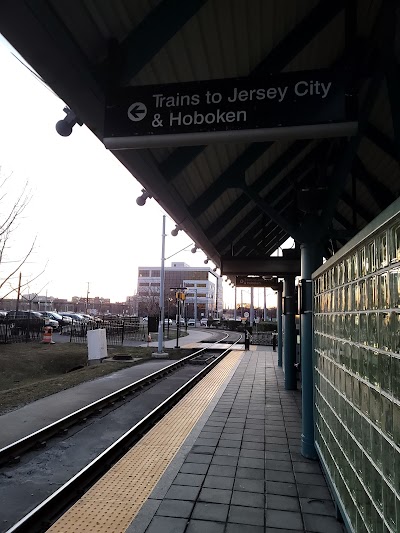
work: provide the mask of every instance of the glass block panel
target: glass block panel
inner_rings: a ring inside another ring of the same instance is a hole
[[[396,224],[389,229],[389,253],[391,262],[395,262],[400,261],[400,224]]]
[[[395,356],[393,356],[391,362],[391,369],[392,387],[393,397],[400,401],[400,358]]]
[[[390,313],[379,313],[378,316],[379,325],[378,328],[379,332],[379,336],[378,347],[383,350],[390,350],[391,346],[391,330],[390,317]]]
[[[327,404],[319,394],[315,395],[316,411],[322,413],[326,420],[319,419],[321,451],[329,467],[330,475],[343,502],[354,530],[358,533],[363,532],[396,533],[400,530],[400,398],[400,212],[396,221],[383,226],[336,261],[332,258],[316,281],[318,296],[315,304],[322,317],[316,320],[315,346],[320,354],[326,354],[322,362],[316,362],[316,382],[326,399]]]
[[[400,269],[396,268],[389,271],[389,296],[390,308],[394,309],[400,307]]]
[[[388,255],[387,236],[387,232],[385,231],[380,235],[378,239],[379,245],[379,268],[383,268],[387,266],[388,264]]]
[[[378,355],[378,377],[379,385],[381,389],[389,394],[391,393],[392,389],[391,382],[392,384],[391,373],[391,369],[392,357],[390,354],[379,352]]]

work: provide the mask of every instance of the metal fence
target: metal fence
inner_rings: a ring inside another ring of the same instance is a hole
[[[16,343],[36,341],[42,341],[43,331],[45,323],[44,319],[30,317],[28,318],[16,318],[12,319],[7,317],[1,318],[0,327],[0,343]]]
[[[139,324],[137,320],[130,318],[118,318],[116,319],[104,319],[87,322],[83,322],[73,321],[71,326],[65,326],[61,329],[63,335],[69,336],[70,342],[79,343],[87,343],[87,332],[96,329],[106,329],[107,345],[121,345],[136,341],[143,342],[147,340],[147,327]]]
[[[273,333],[271,332],[255,332],[253,329],[253,332],[251,336],[251,344],[258,345],[266,345],[264,346],[272,345],[273,343],[272,338],[273,340]]]

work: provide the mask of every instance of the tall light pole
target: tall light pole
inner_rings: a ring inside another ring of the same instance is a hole
[[[237,289],[235,285],[234,290],[234,319],[236,322],[237,316]]]
[[[157,353],[159,354],[163,352],[163,330],[165,310],[164,305],[164,288],[165,266],[165,236],[166,238],[165,229],[165,225],[166,217],[167,216],[163,215],[162,234],[162,250],[161,259],[160,282],[160,297],[159,301],[160,311],[160,319],[158,327],[158,348]]]

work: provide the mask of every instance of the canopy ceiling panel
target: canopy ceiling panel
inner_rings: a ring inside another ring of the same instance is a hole
[[[301,2],[290,0],[145,0],[83,0],[77,3],[66,0],[4,0],[0,5],[0,31],[79,118],[103,141],[105,98],[122,87],[188,82],[240,77],[265,81],[282,72],[325,69],[333,76],[339,73],[351,74],[355,86],[359,86],[358,113],[359,131],[347,138],[348,132],[338,132],[336,137],[324,138],[325,132],[314,133],[305,140],[295,133],[284,139],[268,138],[255,140],[251,136],[244,142],[199,143],[194,146],[112,151],[118,159],[218,266],[224,253],[246,257],[250,254],[268,255],[291,234],[301,243],[309,217],[322,210],[320,239],[325,248],[338,249],[356,229],[360,229],[398,196],[400,191],[400,119],[395,100],[391,106],[390,96],[400,92],[399,58],[395,46],[398,39],[398,3],[379,0],[305,0]],[[345,231],[337,242],[333,229]],[[389,92],[386,81],[389,66],[391,70]]]

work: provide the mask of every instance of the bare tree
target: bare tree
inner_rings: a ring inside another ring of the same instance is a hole
[[[150,288],[145,293],[144,291],[140,293],[138,301],[139,301],[139,308],[140,312],[148,316],[157,316],[159,312],[159,297],[160,299],[159,291]]]
[[[7,195],[6,188],[13,173],[4,176],[0,166],[0,301],[8,296],[16,290],[14,278],[31,255],[34,249],[36,241],[36,236],[19,257],[12,257],[12,243],[18,229],[20,220],[30,200],[27,182],[23,187],[19,195],[6,207],[2,207],[7,204],[6,199]],[[39,277],[43,272],[32,278],[21,283],[20,288],[24,287]]]

